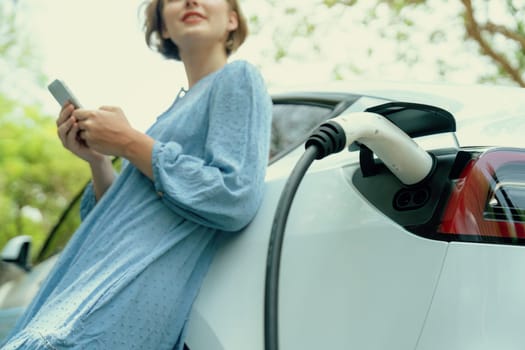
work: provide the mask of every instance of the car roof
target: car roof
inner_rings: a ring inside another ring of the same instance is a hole
[[[388,81],[372,81],[356,80],[354,81],[328,82],[297,86],[291,85],[270,88],[274,101],[299,100],[327,103],[349,99],[356,99],[361,96],[372,97],[395,101],[427,104],[445,109],[454,115],[458,125],[456,134],[461,146],[496,146],[525,147],[525,141],[522,136],[525,131],[525,89],[512,86],[447,84],[443,83],[415,83]]]

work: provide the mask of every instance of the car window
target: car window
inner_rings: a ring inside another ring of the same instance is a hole
[[[514,222],[525,222],[525,183],[523,180],[523,175],[525,172],[525,167],[522,163],[516,162],[510,162],[494,170],[493,180],[484,212],[485,219],[490,220]]]
[[[40,262],[60,252],[65,246],[74,232],[80,224],[80,205],[83,189],[82,192],[77,195],[63,213],[57,224],[52,230],[39,255],[35,263]]]
[[[288,151],[304,141],[311,131],[330,116],[332,108],[325,106],[321,106],[309,104],[289,103],[278,103],[273,105],[273,114],[271,135],[270,156],[270,160]]]

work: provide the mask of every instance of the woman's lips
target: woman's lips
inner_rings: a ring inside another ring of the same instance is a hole
[[[185,22],[197,22],[202,20],[205,19],[205,16],[197,12],[191,11],[186,13],[185,13],[182,18],[182,21]]]

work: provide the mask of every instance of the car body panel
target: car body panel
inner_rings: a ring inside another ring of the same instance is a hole
[[[18,318],[22,315],[25,309],[36,294],[39,288],[46,278],[56,262],[58,255],[55,255],[34,267],[29,273],[21,274],[14,279],[0,285],[0,341],[6,337]]]
[[[525,320],[525,299],[525,281],[522,277],[525,266],[525,246],[507,246],[491,244],[472,244],[460,242],[451,242],[443,271],[417,350],[436,350],[440,349],[457,350],[473,349],[480,350],[499,349],[514,350],[523,349],[525,338],[523,327]]]

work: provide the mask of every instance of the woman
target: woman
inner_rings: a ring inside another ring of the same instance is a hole
[[[83,221],[33,302],[19,321],[3,349],[182,349],[185,328],[191,307],[213,256],[219,238],[229,232],[239,231],[251,221],[261,201],[268,151],[271,110],[271,102],[259,73],[244,60],[227,63],[228,55],[241,45],[246,35],[246,24],[236,0],[152,0],[146,5],[145,32],[147,42],[166,57],[182,61],[186,71],[189,89],[183,97],[179,94],[170,108],[160,116],[145,134],[132,128],[120,108],[104,106],[97,110],[74,109],[71,104],[64,106],[57,120],[58,135],[66,148],[89,163],[93,180],[86,190],[81,207]],[[108,156],[118,156],[125,159],[122,171],[118,176],[114,174]]]

